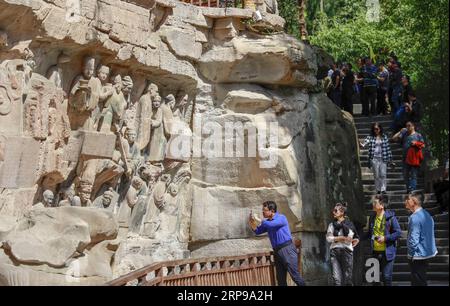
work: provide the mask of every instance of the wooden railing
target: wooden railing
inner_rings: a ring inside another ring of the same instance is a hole
[[[146,286],[272,286],[276,285],[274,266],[274,259],[273,252],[264,252],[262,253],[250,254],[238,256],[218,257],[195,259],[188,259],[178,260],[156,263],[142,268],[106,283],[107,286],[123,286],[127,285]],[[301,273],[301,243],[298,239],[295,244],[299,252],[299,269]],[[292,285],[292,279],[288,282]]]

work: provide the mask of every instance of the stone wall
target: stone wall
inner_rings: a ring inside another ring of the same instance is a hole
[[[288,219],[294,235],[304,241],[303,266],[306,279],[311,283],[325,284],[328,278],[327,249],[324,236],[332,205],[338,201],[348,201],[353,221],[363,224],[362,192],[355,131],[351,116],[337,109],[320,90],[318,82],[330,59],[324,52],[282,33],[284,20],[278,16],[274,1],[257,3],[263,18],[257,22],[251,9],[198,7],[172,0],[141,1],[137,0],[0,0],[0,239],[0,283],[12,285],[43,284],[98,284],[156,261],[217,255],[233,255],[271,249],[266,237],[254,237],[246,224],[249,212],[260,213],[262,201],[275,200]]]

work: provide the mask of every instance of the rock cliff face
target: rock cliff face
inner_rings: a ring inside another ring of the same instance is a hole
[[[284,20],[263,2],[257,4],[263,18],[258,21],[253,20],[254,11],[249,9],[198,7],[172,0],[0,0],[0,240],[0,283],[10,285],[61,284],[99,284],[156,261],[195,257],[242,254],[271,249],[267,237],[255,237],[246,225],[249,212],[259,213],[263,201],[274,200],[288,219],[294,236],[303,240],[303,272],[310,283],[327,284],[328,270],[325,233],[332,205],[339,201],[348,201],[352,220],[363,224],[361,175],[358,161],[356,133],[351,116],[334,106],[319,89],[318,80],[326,69],[327,54],[283,33]]]

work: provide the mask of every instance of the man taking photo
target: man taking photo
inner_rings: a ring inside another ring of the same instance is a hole
[[[271,201],[267,201],[263,203],[263,209],[262,209],[264,220],[258,225],[258,221],[251,213],[249,217],[249,225],[256,235],[260,235],[267,232],[274,251],[275,264],[276,268],[277,280],[279,286],[287,286],[287,273],[289,273],[293,281],[299,286],[305,286],[305,283],[298,270],[298,253],[292,241],[292,238],[287,219],[284,215],[277,213],[277,206],[275,202]]]

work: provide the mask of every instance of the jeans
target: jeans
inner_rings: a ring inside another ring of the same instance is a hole
[[[375,187],[377,192],[381,192],[386,191],[387,166],[387,164],[380,158],[373,158],[371,161],[371,165],[374,175],[375,183]]]
[[[417,177],[419,169],[419,167],[417,166],[411,166],[405,163],[404,164],[404,178],[408,192],[415,190],[416,190],[417,182]]]
[[[363,115],[368,116],[369,114],[376,115],[376,108],[377,90],[376,86],[367,86],[369,87],[364,87],[364,97],[363,101],[362,110]],[[369,109],[369,105],[370,107],[370,112]]]
[[[395,114],[400,106],[400,104],[402,100],[402,85],[398,85],[394,87],[392,91],[392,113]]]
[[[330,254],[330,259],[331,263],[332,273],[333,282],[335,286],[352,286],[353,284],[352,278],[353,266],[353,252],[346,248],[338,248],[340,247],[331,249]]]
[[[298,270],[298,254],[296,249],[293,243],[292,243],[278,250],[274,250],[274,255],[276,271],[278,286],[287,286],[287,273],[289,273],[292,279],[296,284],[298,286],[305,286],[305,283]]]
[[[392,286],[392,277],[394,264],[394,260],[388,261],[386,257],[385,252],[380,252],[374,251],[373,253],[373,257],[377,259],[379,259],[378,260],[380,264],[380,271],[382,274],[382,278],[384,286]]]
[[[410,260],[409,263],[411,270],[411,285],[414,286],[427,286],[427,275],[428,260],[424,259],[426,260]]]

